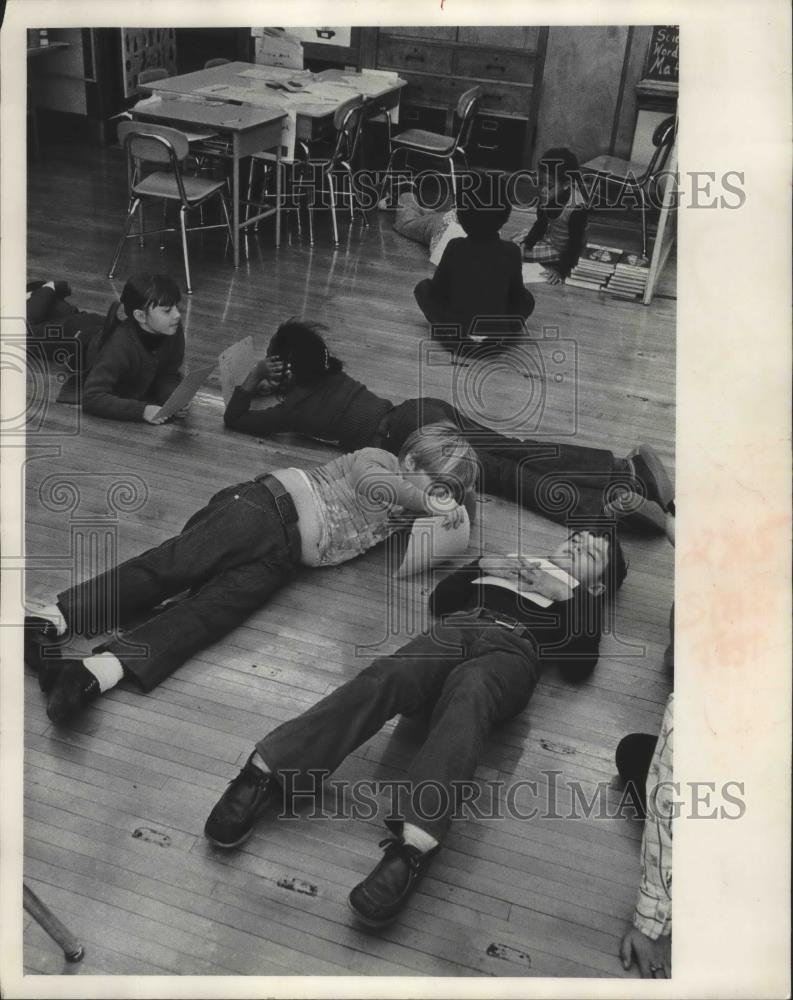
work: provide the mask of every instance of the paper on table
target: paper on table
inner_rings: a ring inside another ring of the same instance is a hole
[[[302,74],[296,73],[296,71],[285,67],[273,66],[255,66],[235,74],[242,77],[274,81],[275,82],[280,82],[289,80],[295,77],[301,78]]]
[[[540,264],[536,263],[524,263],[522,266],[522,280],[524,284],[531,283],[547,282],[549,271]]]
[[[202,384],[213,370],[216,365],[212,364],[194,370],[187,373],[171,395],[161,407],[155,415],[158,418],[169,418],[174,415],[191,401]]]
[[[498,576],[484,575],[471,582],[475,584],[479,584],[502,587],[530,600],[542,607],[548,607],[554,602],[541,594],[521,588],[520,585]],[[579,582],[563,569],[557,566],[546,558],[540,557],[535,560],[539,565],[539,567],[555,578],[566,584],[571,590],[578,586]],[[518,553],[508,553],[509,558],[515,557]]]
[[[254,366],[255,360],[253,342],[253,338],[249,335],[226,349],[218,356],[218,362],[222,395],[227,407],[235,388],[243,382]]]

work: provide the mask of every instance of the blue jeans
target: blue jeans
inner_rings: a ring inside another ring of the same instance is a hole
[[[433,804],[429,795],[423,811],[424,799],[408,804],[401,820],[413,823],[440,840],[448,826],[454,793],[452,782],[471,780],[491,729],[521,713],[529,701],[541,671],[533,641],[515,635],[506,628],[477,620],[474,615],[462,612],[436,628],[432,634],[419,636],[390,656],[379,658],[353,678],[302,714],[276,728],[256,745],[259,753],[273,771],[296,771],[289,782],[297,791],[314,788],[314,772],[333,772],[345,757],[381,729],[385,722],[398,714],[411,715],[430,713],[429,732],[407,774],[413,788],[426,781],[445,790]]]
[[[226,488],[214,496],[205,507],[192,516],[179,535],[59,595],[58,603],[71,630],[90,637],[136,623],[98,648],[113,653],[144,690],[151,690],[195,653],[228,633],[256,610],[293,575],[296,566],[273,496],[263,484],[253,481]],[[185,591],[190,593],[151,617],[156,605]]]

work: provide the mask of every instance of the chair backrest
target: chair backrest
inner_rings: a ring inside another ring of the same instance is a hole
[[[187,138],[180,130],[160,125],[125,121],[119,123],[117,130],[119,140],[127,151],[129,157],[141,161],[171,164],[181,162],[189,153],[189,143]]]
[[[462,94],[458,101],[455,113],[460,122],[459,128],[455,141],[455,148],[465,146],[469,140],[474,121],[482,96],[482,86],[475,86]]]
[[[207,60],[204,65],[205,70],[211,69],[223,65],[227,64],[231,61],[226,58],[218,57]]]
[[[676,132],[676,117],[672,115],[661,121],[653,132],[652,141],[655,148],[646,172],[647,177],[651,178],[663,169],[672,147]]]
[[[356,151],[360,132],[360,127],[365,106],[362,96],[356,95],[339,106],[334,114],[333,124],[336,131],[336,138],[330,163],[335,164],[342,160],[351,163]]]
[[[171,74],[165,68],[159,67],[153,67],[142,71],[138,74],[137,83],[138,87],[149,83],[168,78]]]

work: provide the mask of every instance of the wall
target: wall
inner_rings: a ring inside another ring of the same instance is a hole
[[[70,47],[36,55],[29,60],[29,71],[36,108],[82,115],[87,114],[82,38],[82,29],[78,28],[49,29],[50,40],[67,42]]]
[[[648,26],[622,26],[602,27],[552,27],[549,31],[535,148],[535,161],[545,148],[556,145],[570,146],[582,162],[601,154],[609,154],[626,158],[630,156],[637,116],[636,85],[640,80],[652,28]]]

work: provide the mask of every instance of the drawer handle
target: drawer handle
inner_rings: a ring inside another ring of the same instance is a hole
[[[490,151],[494,151],[499,148],[497,144],[492,145],[488,145],[477,143],[477,149]]]
[[[489,64],[484,68],[487,70],[498,70],[502,72],[502,73],[506,71],[506,69],[503,65],[495,64]]]

